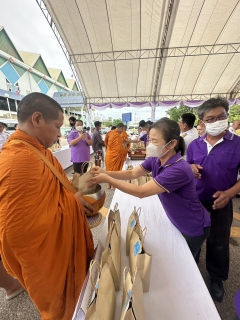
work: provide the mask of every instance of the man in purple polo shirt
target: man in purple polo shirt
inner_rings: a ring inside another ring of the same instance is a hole
[[[227,100],[220,98],[212,98],[202,104],[198,110],[198,114],[200,121],[206,127],[206,134],[190,143],[187,152],[187,161],[190,163],[195,176],[195,181],[197,193],[200,200],[211,216],[211,227],[210,236],[207,241],[206,266],[211,278],[210,292],[213,299],[218,302],[222,302],[224,294],[223,281],[228,279],[229,265],[229,244],[230,232],[233,216],[232,198],[240,192],[240,180],[237,180],[238,169],[240,165],[240,138],[227,130],[228,126],[228,114],[229,106]]]

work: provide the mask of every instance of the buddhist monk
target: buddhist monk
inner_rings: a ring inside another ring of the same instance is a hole
[[[43,320],[71,320],[89,265],[94,253],[93,240],[84,212],[93,209],[82,198],[80,192],[72,193],[66,189],[38,155],[25,142],[40,151],[43,156],[54,166],[65,179],[67,178],[62,167],[49,149],[61,135],[60,130],[64,118],[62,108],[55,100],[41,93],[31,93],[22,99],[18,107],[17,113],[19,128],[10,137],[3,147],[0,158],[0,253],[3,265],[9,275],[16,278],[26,290],[40,312]]]
[[[107,150],[108,140],[110,135],[112,131],[116,129],[116,126],[111,126],[111,130],[108,132],[107,133],[105,136],[104,143],[105,143],[105,147]]]
[[[121,134],[123,131],[124,125],[123,123],[119,123],[116,129],[112,131],[110,135],[109,136],[107,147],[106,156],[106,161],[105,159],[106,165],[106,170],[109,171],[117,171],[121,170],[126,159],[127,153],[127,149],[128,148],[124,147],[123,140]],[[111,188],[111,185],[108,185],[108,188]],[[113,186],[112,189],[114,189]]]

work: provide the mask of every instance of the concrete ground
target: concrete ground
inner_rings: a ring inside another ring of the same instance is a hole
[[[225,296],[222,304],[216,303],[216,306],[222,320],[235,320],[235,312],[233,303],[235,294],[238,289],[240,289],[240,252],[239,248],[240,242],[240,199],[236,198],[234,201],[234,218],[230,246],[231,257],[230,262],[230,268],[229,279],[224,283],[225,291]],[[37,310],[25,291],[15,298],[9,301],[5,300],[5,291],[0,288],[0,320],[40,320],[41,318]],[[204,244],[202,251],[199,264],[199,269],[207,286],[209,285],[209,281],[208,274],[205,267],[205,246]],[[113,195],[114,191],[107,189],[105,185],[106,197],[105,207],[109,208]],[[66,170],[67,175],[71,178],[72,167]]]

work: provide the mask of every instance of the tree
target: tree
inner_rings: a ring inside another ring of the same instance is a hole
[[[114,119],[111,121],[103,121],[103,123],[102,124],[107,127],[111,126],[109,125],[117,126],[117,124],[122,123],[122,120],[120,119]]]
[[[110,127],[111,124],[112,126],[112,121],[106,121],[108,120],[105,121],[104,120],[102,124],[106,127]]]
[[[229,116],[228,119],[231,124],[234,120],[236,120],[240,119],[240,106],[238,105],[234,105],[230,108],[229,112]]]
[[[197,108],[192,108],[184,105],[180,107],[176,107],[172,108],[171,109],[166,111],[166,114],[169,115],[170,119],[173,120],[178,121],[181,117],[182,114],[187,113],[193,113],[196,117],[196,122],[194,123],[197,123],[198,119],[197,112]]]

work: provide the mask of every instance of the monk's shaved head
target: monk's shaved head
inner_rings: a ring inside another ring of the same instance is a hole
[[[118,123],[117,126],[117,128],[122,129],[124,128],[124,124],[122,123]]]
[[[63,109],[62,108],[55,100],[48,96],[41,93],[35,92],[29,94],[22,99],[18,106],[17,115],[17,116],[19,123],[23,123],[36,112],[40,112],[46,122],[50,122],[53,120],[57,119],[59,115],[59,111],[63,113]]]

